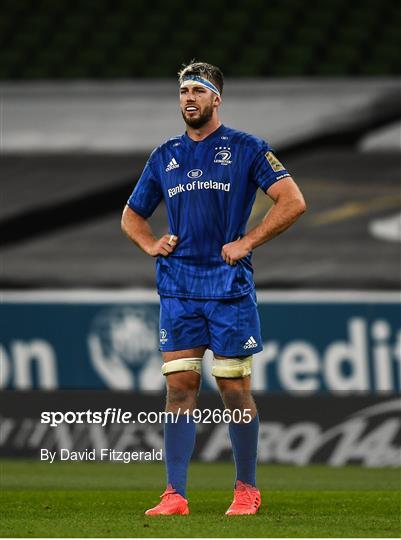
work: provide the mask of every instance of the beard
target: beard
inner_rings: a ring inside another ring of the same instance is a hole
[[[184,121],[190,128],[198,129],[205,125],[212,118],[213,112],[213,108],[212,104],[206,106],[199,116],[194,118],[186,116],[185,111],[181,111]]]

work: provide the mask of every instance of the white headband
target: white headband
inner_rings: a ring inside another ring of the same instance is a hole
[[[181,83],[180,88],[196,84],[198,84],[207,88],[213,92],[217,95],[220,96],[220,92],[216,86],[213,83],[206,79],[202,77],[191,75],[186,77],[185,77],[184,81]]]

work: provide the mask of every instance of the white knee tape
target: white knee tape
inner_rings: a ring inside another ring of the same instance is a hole
[[[229,378],[243,378],[251,374],[252,362],[252,356],[246,356],[248,357],[229,359],[218,359],[214,358],[212,369],[212,375],[216,377]]]
[[[201,374],[201,362],[202,358],[181,358],[183,359],[178,359],[170,361],[164,363],[162,367],[162,374],[165,375],[176,372],[189,371],[194,371]]]

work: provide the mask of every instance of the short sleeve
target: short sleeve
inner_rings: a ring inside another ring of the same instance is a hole
[[[141,176],[132,193],[128,200],[127,204],[130,208],[143,217],[146,218],[150,217],[162,199],[163,196],[159,180],[157,178],[154,174],[149,160],[146,164]]]
[[[277,181],[290,176],[290,174],[274,154],[271,148],[267,143],[263,143],[260,147],[254,160],[251,167],[251,180],[254,182],[265,192]]]

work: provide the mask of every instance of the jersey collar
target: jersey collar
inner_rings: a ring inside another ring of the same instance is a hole
[[[200,141],[195,141],[188,136],[187,132],[184,133],[183,138],[183,139],[188,147],[193,148],[194,148],[201,144],[207,144],[213,141],[224,133],[225,127],[222,123],[218,128],[207,136],[207,137]]]

